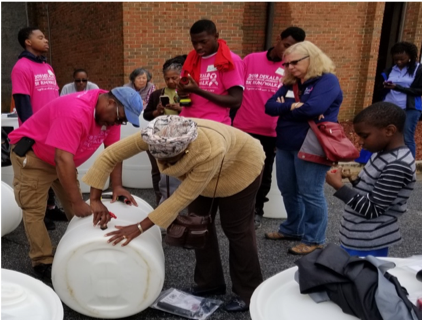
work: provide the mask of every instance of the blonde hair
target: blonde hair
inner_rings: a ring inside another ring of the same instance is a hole
[[[335,73],[335,66],[331,59],[320,49],[310,41],[303,41],[295,44],[286,49],[284,53],[284,57],[285,57],[294,52],[302,53],[304,57],[309,55],[309,64],[304,80],[306,80],[320,76],[325,73]],[[286,70],[283,80],[283,85],[291,85],[297,82],[297,78],[291,74],[288,68],[284,69]]]

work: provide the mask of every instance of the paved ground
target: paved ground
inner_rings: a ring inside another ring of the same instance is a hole
[[[422,253],[421,241],[422,237],[422,175],[418,175],[418,182],[409,202],[409,211],[400,221],[403,238],[402,244],[391,249],[390,256],[395,257],[406,257]],[[273,241],[264,239],[264,233],[276,230],[281,220],[273,219],[264,219],[262,228],[257,231],[258,245],[263,277],[266,279],[287,268],[294,266],[294,262],[298,258],[287,253],[287,249],[294,243]],[[193,276],[194,260],[193,252],[163,245],[166,261],[166,277],[163,290],[171,287],[182,288],[191,284],[190,280]],[[1,256],[2,268],[16,270],[32,276],[32,269],[27,255],[28,247],[22,224],[14,232],[3,237],[1,243]],[[338,229],[340,216],[343,208],[343,203],[332,196],[334,190],[326,185],[326,195],[329,207],[329,221],[327,233],[327,242],[338,243]],[[152,309],[148,309],[138,314],[124,319],[130,320],[141,319],[185,319]],[[232,320],[250,319],[249,313],[229,314],[219,309],[214,313],[210,319]],[[219,228],[222,260],[226,263],[225,267],[227,286],[231,287],[227,264],[228,258],[227,241]],[[130,189],[132,193],[142,198],[151,204],[155,203],[152,189]],[[57,229],[50,232],[53,243],[57,244],[66,227],[67,222],[56,222]],[[65,320],[84,320],[95,319],[80,314],[64,306]],[[214,297],[225,301],[230,298],[230,289],[226,295]]]

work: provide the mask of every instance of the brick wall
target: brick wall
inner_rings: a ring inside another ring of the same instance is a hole
[[[232,51],[243,56],[243,21],[245,4],[241,3],[212,3],[206,2],[202,3],[184,2],[174,3],[158,2],[154,3],[140,2],[127,2],[123,4],[124,36],[124,72],[127,80],[131,71],[138,67],[147,67],[153,73],[153,82],[159,87],[164,85],[162,74],[162,65],[168,59],[180,54],[187,54],[192,48],[190,41],[189,30],[192,24],[197,20],[204,18],[212,20],[216,23],[221,38],[226,40]]]
[[[420,50],[422,43],[422,2],[407,2],[407,8],[405,17],[404,22],[403,37],[403,41],[407,41],[416,44],[419,50]]]
[[[192,48],[189,37],[189,30],[193,22],[202,18],[208,18],[215,22],[222,38],[226,40],[231,49],[242,57],[251,52],[264,50],[266,34],[267,3],[255,2],[124,2],[120,3],[30,3],[30,19],[40,25],[47,34],[49,18],[52,63],[60,86],[70,81],[73,69],[79,67],[87,68],[91,76],[91,80],[106,89],[126,83],[130,72],[136,67],[147,67],[153,73],[153,82],[159,87],[164,85],[161,69],[165,60],[179,54],[187,54]],[[383,2],[330,2],[326,3],[308,2],[275,2],[274,7],[274,19],[271,37],[273,44],[282,30],[291,25],[298,25],[307,31],[307,39],[313,42],[331,57],[337,67],[337,72],[344,94],[344,101],[339,118],[343,121],[352,119],[355,114],[371,102],[384,7]],[[406,38],[418,43],[422,42],[422,3],[408,3],[404,33]]]
[[[105,3],[78,3],[65,2],[61,3],[31,3],[30,16],[32,24],[39,26],[49,39],[50,43],[49,61],[54,68],[60,88],[73,80],[72,75],[75,68],[83,68],[87,70],[91,81],[97,84],[102,88],[109,89],[121,85],[124,78],[123,69],[123,23],[122,4],[113,2]]]

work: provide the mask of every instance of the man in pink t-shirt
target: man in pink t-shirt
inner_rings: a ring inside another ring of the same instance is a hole
[[[59,198],[69,220],[74,215],[81,217],[85,217],[96,211],[103,204],[91,201],[90,205],[84,202],[79,187],[76,168],[88,159],[103,142],[106,147],[120,139],[120,124],[125,124],[129,120],[135,127],[139,127],[139,116],[142,110],[142,101],[138,93],[130,88],[124,87],[113,88],[110,92],[99,89],[64,96],[50,102],[32,116],[20,127],[9,134],[9,138],[12,145],[11,159],[14,172],[14,188],[15,198],[18,204],[22,208],[24,225],[30,248],[29,254],[36,274],[45,280],[51,279],[51,266],[53,259],[53,248],[43,220],[45,212],[48,188],[52,187]],[[136,204],[129,192],[122,188],[121,179],[122,164],[120,163],[111,173],[111,177],[114,200],[121,194]],[[98,217],[94,217],[94,222],[99,222]]]
[[[281,81],[284,73],[281,63],[285,49],[296,43],[305,39],[305,33],[301,28],[295,27],[289,27],[281,33],[275,46],[271,48],[267,51],[249,54],[244,58],[245,70],[245,89],[243,95],[243,101],[234,118],[233,126],[246,132],[260,141],[263,147],[266,157],[261,185],[256,197],[255,212],[255,228],[258,229],[261,225],[261,219],[264,213],[263,209],[264,202],[268,201],[267,195],[271,187],[272,173],[272,169],[275,156],[276,140],[276,128],[278,117],[272,117],[265,114],[265,104],[268,99],[272,97],[281,85]]]
[[[183,107],[180,116],[208,119],[231,125],[231,120],[229,114],[231,108],[236,109],[241,106],[244,84],[244,67],[243,62],[239,56],[230,51],[224,41],[220,39],[215,25],[211,20],[200,20],[193,24],[190,30],[191,41],[194,49],[189,55],[183,67],[183,70],[189,71],[189,81],[186,85],[179,81],[178,90],[179,95],[190,94],[192,105],[188,107]],[[223,64],[230,65],[226,68]],[[194,76],[191,75],[195,72]]]
[[[22,125],[27,119],[38,111],[49,102],[55,99],[59,96],[59,89],[53,69],[46,61],[45,55],[48,51],[49,47],[48,41],[40,30],[35,27],[27,27],[20,30],[18,34],[18,41],[24,50],[19,56],[18,60],[12,70],[11,76],[12,84],[12,92],[15,106],[18,116],[19,125]],[[66,217],[63,211],[56,207],[54,191],[50,188],[47,204],[45,222],[49,231],[55,229],[55,224],[49,218],[56,220],[64,220]]]

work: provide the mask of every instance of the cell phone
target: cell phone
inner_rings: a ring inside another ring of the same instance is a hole
[[[164,107],[169,104],[170,104],[170,100],[169,96],[165,95],[161,95],[163,96],[160,96],[160,101],[162,106]]]
[[[189,73],[185,70],[184,69],[181,75],[180,84],[181,82],[184,86],[185,85],[189,84],[189,79],[188,77]]]
[[[32,147],[35,142],[33,139],[26,137],[22,137],[16,144],[16,145],[13,150],[13,152],[17,155],[21,157],[25,156],[28,151],[31,150]]]

